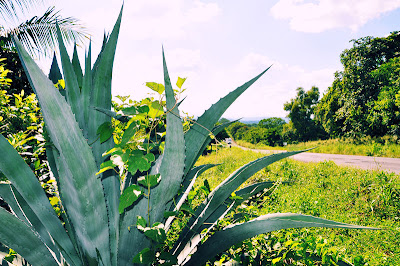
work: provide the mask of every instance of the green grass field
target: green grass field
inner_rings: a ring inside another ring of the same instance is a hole
[[[241,140],[236,141],[238,145],[249,148],[254,149],[281,150],[286,150],[290,151],[307,149],[311,148],[315,148],[311,152],[334,154],[357,155],[370,156],[383,157],[400,158],[400,145],[395,142],[382,140],[376,141],[369,139],[360,142],[348,141],[337,139],[331,139],[329,140],[323,140],[304,142],[296,144],[290,144],[284,147],[273,147],[260,144],[253,144],[247,143]]]
[[[303,163],[288,159],[276,163],[257,173],[247,182],[250,183],[268,180],[283,181],[290,181],[290,184],[281,184],[259,201],[251,204],[253,211],[255,206],[258,215],[277,212],[290,212],[307,214],[342,222],[380,228],[381,230],[303,229],[294,229],[285,231],[304,237],[321,237],[326,240],[337,249],[341,257],[357,265],[400,265],[400,179],[398,175],[374,171],[367,171],[344,167],[340,167],[331,162],[315,163]],[[220,165],[207,171],[200,176],[197,183],[201,184],[206,178],[212,188],[214,187],[236,169],[244,164],[261,156],[261,154],[234,148],[228,149],[222,149],[217,152],[200,158],[198,164],[216,163]],[[266,239],[271,236],[266,235],[261,238]]]

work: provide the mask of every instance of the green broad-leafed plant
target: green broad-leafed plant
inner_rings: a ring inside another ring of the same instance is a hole
[[[128,265],[132,264],[201,265],[236,243],[261,233],[288,228],[319,227],[361,229],[365,227],[341,223],[301,214],[283,213],[268,214],[240,224],[234,224],[208,235],[223,216],[246,199],[273,185],[267,181],[238,189],[249,177],[270,164],[299,152],[287,152],[263,157],[241,167],[215,188],[195,210],[173,246],[166,252],[160,252],[159,248],[165,240],[174,218],[181,209],[198,175],[214,165],[193,166],[211,140],[210,134],[215,135],[228,124],[214,126],[228,107],[249,87],[263,75],[268,69],[228,94],[213,105],[185,133],[163,53],[163,60],[166,127],[165,142],[162,154],[153,154],[143,144],[137,149],[127,147],[135,130],[135,121],[142,119],[142,112],[149,112],[148,108],[123,110],[121,115],[112,111],[111,90],[112,68],[122,14],[122,10],[111,34],[105,38],[100,54],[92,67],[90,45],[87,52],[83,71],[75,50],[71,61],[68,55],[59,32],[59,39],[62,73],[54,62],[50,78],[43,74],[16,38],[15,44],[27,75],[39,101],[49,139],[46,145],[47,159],[56,182],[60,201],[60,217],[56,214],[37,178],[12,146],[4,137],[0,136],[0,170],[10,181],[0,184],[0,195],[8,204],[12,212],[0,208],[0,242],[13,250],[33,265]],[[111,123],[113,117],[130,120],[120,142],[114,142]],[[65,80],[65,89],[55,87],[52,81]],[[127,167],[128,173],[121,177],[117,168],[121,165]]]

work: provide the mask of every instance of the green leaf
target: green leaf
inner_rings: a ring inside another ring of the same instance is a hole
[[[150,228],[145,228],[144,230],[144,234],[149,238],[154,241],[158,243],[164,243],[164,242],[166,239],[166,234],[164,229],[164,225],[160,223],[156,223]]]
[[[145,156],[145,157],[149,162],[153,162],[155,159],[155,157],[153,153],[147,153]]]
[[[139,230],[143,232],[145,231],[143,230],[145,230],[147,226],[147,222],[146,221],[143,217],[139,216],[137,217],[137,221],[136,225],[138,229]]]
[[[151,166],[151,164],[142,154],[138,155],[135,155],[130,157],[128,161],[128,170],[133,176],[138,170],[142,172],[149,170]]]
[[[118,209],[120,214],[122,214],[123,213],[125,209],[129,207],[141,197],[143,193],[138,185],[132,185],[130,186],[124,190],[120,198],[119,207]]]
[[[155,252],[149,249],[150,248],[144,248],[140,253],[135,256],[134,257],[132,261],[133,263],[148,264],[154,261],[156,257],[155,256]]]
[[[188,78],[184,78],[178,77],[177,84],[176,82],[177,87],[181,89],[182,87],[182,86],[186,80]]]
[[[160,116],[164,115],[164,111],[163,108],[158,101],[153,101],[150,106],[150,108],[148,114],[151,118],[162,117]]]
[[[222,230],[215,233],[201,245],[197,249],[195,253],[191,256],[186,257],[194,247],[190,247],[182,253],[183,257],[177,256],[183,260],[186,258],[190,259],[186,265],[202,265],[209,259],[231,247],[233,245],[247,239],[263,233],[284,229],[293,228],[318,227],[356,229],[364,229],[377,230],[377,228],[366,227],[342,223],[311,216],[299,214],[285,213],[277,213],[264,215],[245,223],[232,225],[226,227]]]
[[[122,137],[121,141],[119,145],[122,146],[126,145],[134,135],[137,131],[137,126],[136,122],[132,121],[129,125],[125,130]]]
[[[138,181],[138,183],[146,188],[150,187],[151,188],[152,188],[159,184],[159,183],[161,179],[160,173],[156,175],[148,175],[139,177],[137,181]]]
[[[179,215],[179,212],[175,211],[166,211],[168,212],[164,212],[164,218],[168,218],[170,217]]]
[[[108,170],[113,169],[118,165],[116,165],[112,162],[114,161],[108,160],[110,161],[106,161],[101,164],[99,172],[96,173],[96,175],[100,174]]]
[[[104,123],[100,125],[96,133],[100,135],[100,142],[102,143],[108,140],[112,135],[114,130],[110,122],[104,122]]]
[[[165,88],[163,84],[161,84],[153,82],[146,82],[146,86],[153,90],[154,91],[160,94],[162,94],[164,92]]]

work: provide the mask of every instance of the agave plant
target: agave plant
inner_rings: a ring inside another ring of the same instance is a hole
[[[240,203],[274,184],[267,181],[251,185],[238,190],[242,183],[258,171],[272,163],[297,153],[289,152],[271,155],[256,160],[241,167],[214,189],[198,207],[167,256],[156,255],[157,242],[165,241],[165,233],[170,229],[173,217],[165,214],[175,214],[181,207],[198,176],[213,165],[194,166],[197,160],[211,140],[210,133],[216,134],[227,125],[214,126],[225,111],[242,93],[265,73],[268,69],[222,98],[204,113],[188,131],[184,133],[178,107],[171,84],[164,55],[163,63],[166,103],[166,135],[164,152],[152,163],[155,158],[145,155],[150,166],[126,177],[122,184],[118,172],[103,166],[110,159],[102,154],[117,155],[118,148],[111,137],[98,136],[99,129],[111,123],[111,82],[112,68],[122,13],[122,9],[113,30],[105,40],[100,53],[92,68],[90,45],[87,53],[83,72],[75,50],[71,62],[58,31],[63,77],[65,81],[65,90],[58,90],[31,58],[16,38],[15,43],[25,70],[39,100],[49,138],[46,152],[51,171],[56,180],[62,212],[58,218],[37,178],[4,137],[0,136],[0,169],[10,182],[0,184],[0,195],[9,205],[11,212],[0,208],[0,242],[11,248],[33,265],[128,265],[136,263],[150,263],[158,258],[159,263],[186,265],[201,265],[234,244],[261,233],[288,228],[315,227],[348,228],[360,229],[365,227],[346,224],[300,214],[282,213],[265,215],[244,223],[232,225],[211,235],[207,235],[217,222]],[[120,157],[134,165],[137,153],[131,152]],[[51,70],[52,80],[57,80],[61,74],[55,62]],[[234,191],[236,196],[230,197]],[[209,238],[204,242],[205,235]]]

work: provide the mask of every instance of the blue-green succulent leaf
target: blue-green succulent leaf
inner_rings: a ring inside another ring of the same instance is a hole
[[[62,76],[59,66],[57,61],[55,51],[54,53],[52,63],[50,68],[49,75],[48,74],[49,79],[54,83],[52,84],[57,84],[59,80],[63,79]]]
[[[61,223],[49,202],[49,201],[45,193],[33,172],[7,140],[0,134],[0,152],[7,155],[0,157],[0,171],[8,178],[15,188],[29,205],[33,211],[52,236],[55,242],[61,247],[64,257],[69,261],[76,264],[80,264],[80,260],[76,251],[70,239],[63,228]],[[2,223],[3,220],[0,219],[0,228],[7,228]],[[56,93],[58,93],[52,83],[51,85]],[[50,84],[52,82],[48,80]]]
[[[77,51],[77,47],[75,42],[74,47],[74,48],[72,60],[71,62],[76,76],[79,88],[82,88],[83,74],[79,59]]]
[[[83,108],[89,108],[82,105],[82,99],[80,96],[80,88],[78,82],[77,77],[75,73],[74,68],[69,58],[62,36],[62,35],[59,27],[57,23],[57,32],[60,54],[62,67],[65,84],[66,97],[67,101],[71,107],[72,111],[74,114],[76,120],[79,124],[80,128],[83,130],[86,126],[84,119],[84,112],[82,112]]]
[[[0,196],[9,204],[13,211],[19,219],[27,224],[31,224],[32,230],[38,234],[40,238],[52,251],[59,259],[59,252],[44,225],[33,211],[29,205],[23,198],[17,190],[10,184],[0,184]]]
[[[208,196],[199,206],[196,210],[195,214],[189,221],[186,227],[182,232],[179,239],[176,243],[174,253],[178,250],[182,249],[186,244],[194,235],[198,234],[205,221],[209,218],[220,205],[224,203],[237,188],[258,171],[275,162],[284,158],[303,152],[304,151],[296,151],[292,152],[279,153],[263,157],[253,161],[241,167],[234,172],[214,189]]]
[[[264,74],[270,67],[269,67],[260,74],[228,94],[213,105],[201,116],[200,116],[196,122],[189,130],[185,135],[186,149],[185,170],[185,174],[189,171],[195,163],[199,152],[202,147],[205,140],[209,135],[209,134],[216,123],[231,104],[248,88]]]
[[[24,258],[32,265],[59,265],[56,260],[51,254],[49,250],[32,229],[19,219],[8,212],[4,209],[0,207],[0,219],[1,223],[0,230],[0,238],[2,243],[14,250]]]
[[[83,256],[88,260],[97,257],[96,249],[105,257],[101,258],[108,264],[110,251],[107,212],[103,188],[101,181],[96,175],[97,168],[92,151],[82,133],[82,131],[77,123],[70,107],[63,97],[59,94],[53,84],[43,73],[26,52],[18,40],[15,40],[17,49],[26,73],[31,83],[31,86],[36,88],[37,96],[41,106],[41,110],[45,121],[47,130],[55,149],[59,156],[56,161],[57,167],[60,176],[59,181],[59,190],[62,195],[62,203],[67,213],[83,251]],[[23,192],[18,189],[17,184],[13,183],[20,193],[24,196]],[[39,217],[41,215],[35,212]],[[26,201],[30,201],[24,197]]]
[[[179,258],[181,261],[189,258],[189,262],[184,265],[203,265],[208,259],[213,257],[229,248],[233,245],[242,241],[260,234],[283,229],[294,228],[320,227],[331,228],[360,229],[368,229],[377,230],[377,228],[366,227],[342,223],[302,214],[284,213],[277,213],[264,215],[245,223],[231,225],[226,227],[222,230],[215,233],[200,246],[192,256],[188,257],[183,256]],[[194,248],[193,246],[188,249]]]

